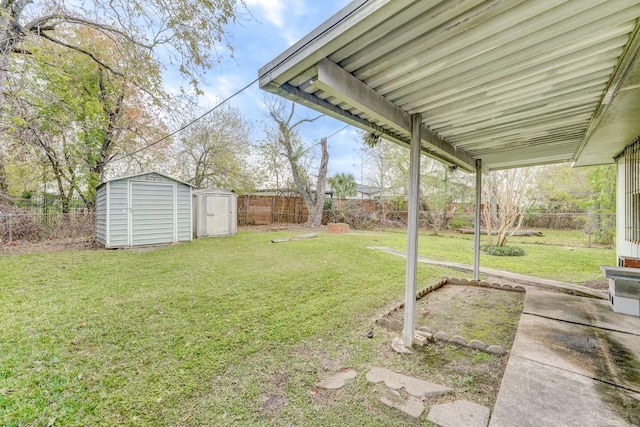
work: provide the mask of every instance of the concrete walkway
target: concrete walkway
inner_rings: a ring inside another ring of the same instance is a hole
[[[481,269],[482,274],[525,284],[526,292],[524,307],[495,406],[492,411],[489,427],[514,426],[629,426],[640,425],[640,318],[612,312],[604,292],[592,291],[573,284],[558,282],[489,269]],[[420,262],[472,273],[473,267],[421,258]],[[404,256],[402,252],[387,248],[373,248],[397,255]],[[564,292],[550,292],[557,289]]]
[[[590,289],[579,285],[515,273],[487,268],[480,267],[480,275],[503,279],[517,282],[522,284],[535,286],[541,288],[560,290],[577,295],[603,299],[607,299],[606,292]],[[473,266],[462,264],[444,261],[434,260],[422,257],[418,257],[418,262],[445,268],[448,268],[467,273],[473,273]],[[406,253],[387,247],[370,247],[370,249],[379,250],[387,253],[406,258]]]

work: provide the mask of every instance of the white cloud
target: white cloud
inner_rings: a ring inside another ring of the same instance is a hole
[[[254,15],[258,15],[258,13],[251,7],[256,7],[260,9],[261,13],[256,18],[260,19],[260,16],[274,25],[280,28],[284,27],[284,12],[287,8],[284,0],[245,0],[245,2]]]

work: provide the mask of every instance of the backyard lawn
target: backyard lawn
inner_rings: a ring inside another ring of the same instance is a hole
[[[373,245],[405,250],[406,236],[402,231],[353,232],[346,235],[320,234],[317,238],[277,244],[269,240],[296,234],[288,231],[266,232],[241,231],[237,236],[196,241],[147,251],[125,250],[79,250],[0,257],[0,426],[180,425],[414,425],[415,421],[379,403],[363,376],[374,365],[421,377],[426,363],[433,358],[433,350],[423,349],[408,356],[389,351],[390,333],[374,325],[373,320],[404,296],[404,259],[366,248]],[[564,246],[570,237],[558,238],[559,245],[518,243],[528,254],[520,258],[481,257],[481,265],[570,282],[601,280],[600,264],[614,264],[614,250]],[[420,256],[471,264],[473,257],[471,236],[433,236],[426,234],[420,237]],[[354,368],[360,375],[341,390],[323,391],[314,386],[319,380],[343,368]],[[459,277],[463,273],[419,264],[419,288],[446,276]],[[474,389],[474,371],[458,378],[449,378],[463,396],[483,402],[482,390]],[[440,352],[452,361],[468,355],[468,351],[443,345]],[[500,358],[483,354],[470,356],[482,363],[503,364]]]

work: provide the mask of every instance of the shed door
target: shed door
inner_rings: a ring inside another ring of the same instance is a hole
[[[219,235],[225,235],[230,234],[229,225],[229,197],[225,196],[206,196],[206,235],[212,236]]]
[[[141,182],[131,181],[131,223],[131,246],[170,243],[176,241],[175,185],[171,184]]]

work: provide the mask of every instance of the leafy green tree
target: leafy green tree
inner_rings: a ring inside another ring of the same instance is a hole
[[[574,168],[567,164],[545,166],[538,180],[536,192],[539,206],[548,212],[553,213],[587,213],[587,219],[585,225],[586,231],[595,234],[596,243],[607,244],[612,244],[615,232],[615,201],[616,165],[608,165]]]
[[[424,209],[428,210],[430,223],[436,233],[447,227],[457,210],[459,202],[466,202],[473,187],[470,175],[450,169],[447,165],[422,155],[421,160],[420,195]],[[387,192],[399,195],[407,195],[409,186],[409,150],[397,144],[381,139],[373,139],[365,135],[365,147],[367,158],[367,169],[366,176],[369,184],[383,189]]]
[[[225,26],[236,21],[239,12],[238,7],[244,5],[243,0],[92,0],[84,2],[72,2],[61,0],[1,0],[0,5],[0,93],[2,93],[7,70],[12,58],[19,56],[24,60],[30,56],[34,38],[62,46],[67,52],[78,52],[116,75],[129,76],[132,84],[148,88],[148,84],[156,85],[160,83],[157,72],[160,56],[164,56],[166,63],[175,64],[193,87],[198,88],[200,72],[210,68],[220,60],[221,51],[233,49],[225,35]],[[103,34],[119,46],[124,62],[102,51],[99,47],[68,35],[82,28]]]
[[[543,209],[551,213],[560,212],[564,213],[573,212],[581,212],[585,210],[589,202],[590,196],[590,181],[588,177],[589,168],[574,168],[565,163],[563,164],[549,165],[541,168],[537,183],[536,197],[538,205]]]
[[[25,65],[25,71],[31,77],[31,81],[13,81],[8,86],[11,96],[5,106],[5,118],[10,117],[10,125],[5,134],[13,140],[14,148],[26,143],[31,149],[33,160],[47,165],[55,181],[58,194],[62,200],[64,212],[68,210],[69,202],[74,195],[80,196],[88,208],[93,207],[95,187],[104,177],[107,166],[118,155],[122,156],[164,135],[166,128],[154,115],[155,104],[138,88],[125,78],[112,72],[79,52],[66,52],[62,47],[52,46],[42,49],[35,44],[32,48],[33,61]],[[81,32],[77,37],[85,37],[115,56],[118,48],[106,38],[94,33]]]
[[[357,185],[353,174],[341,173],[336,173],[334,176],[329,178],[328,182],[331,188],[334,193],[335,197],[340,198],[346,198],[353,197],[357,195]]]
[[[470,175],[437,161],[429,158],[424,158],[421,168],[421,191],[426,202],[429,220],[435,234],[449,227],[449,224],[458,210],[460,204],[466,202],[471,196],[473,188],[470,182]]]
[[[610,245],[614,243],[615,237],[616,188],[617,170],[615,165],[601,165],[590,168],[587,175],[591,185],[591,199],[589,205],[589,209],[592,213],[594,220],[595,237],[597,243]]]

